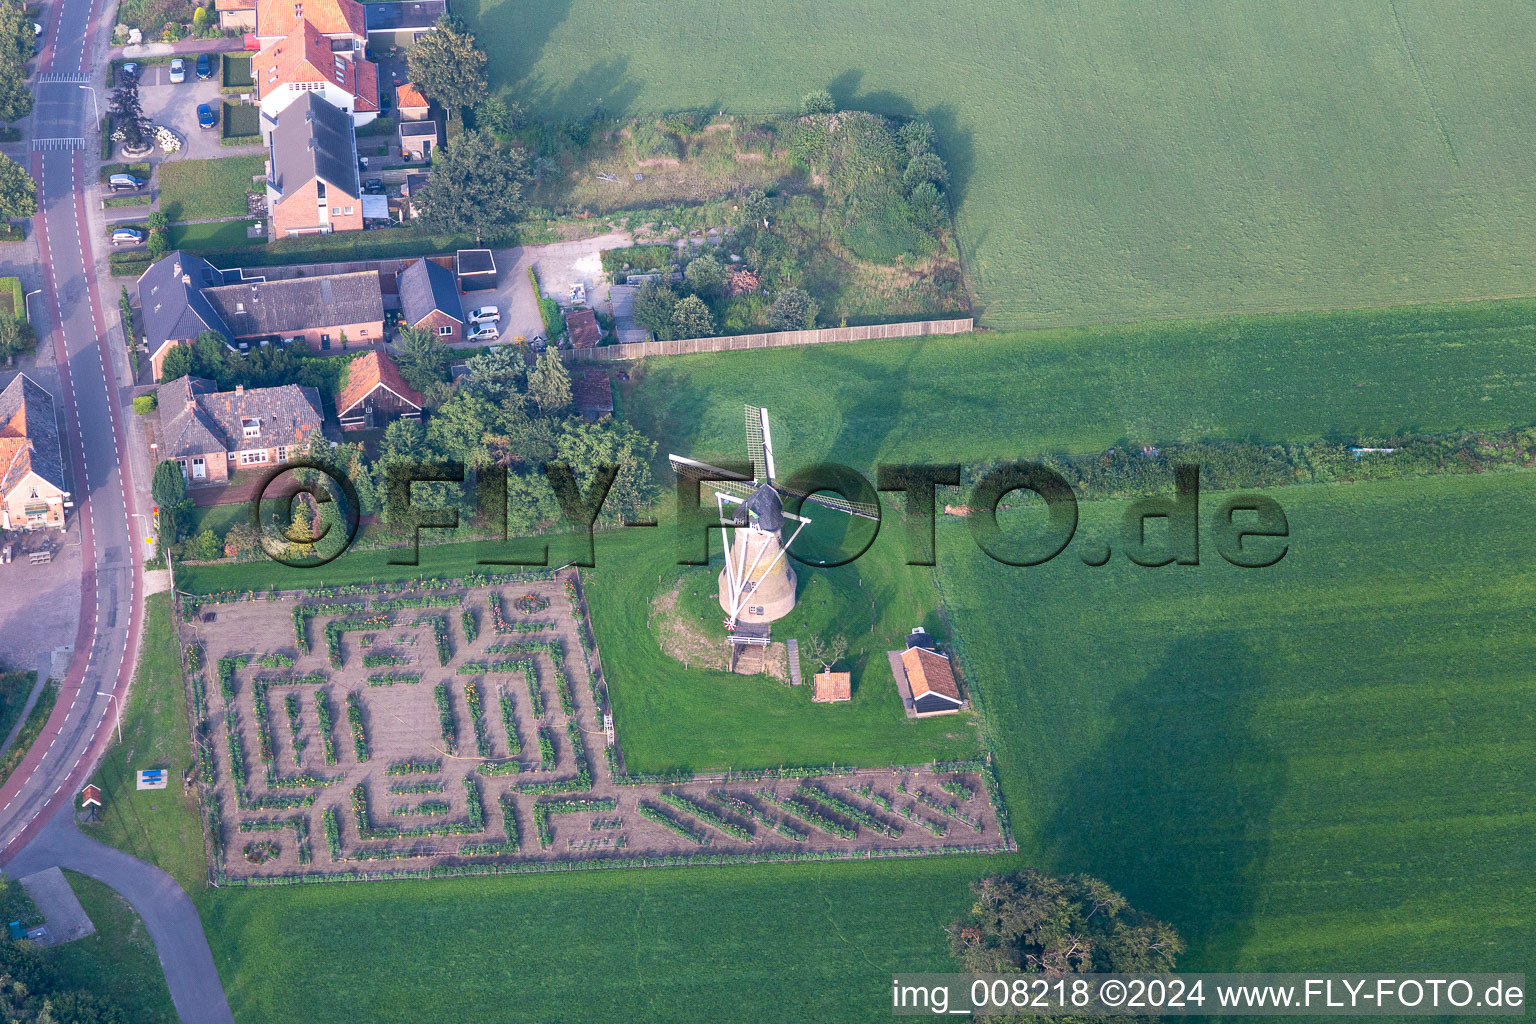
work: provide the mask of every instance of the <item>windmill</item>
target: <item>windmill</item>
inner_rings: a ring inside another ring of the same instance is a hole
[[[727,616],[724,625],[734,635],[739,625],[766,625],[790,613],[796,602],[796,577],[785,554],[810,520],[783,510],[784,497],[790,497],[840,513],[879,521],[879,508],[866,503],[849,501],[837,495],[811,494],[778,483],[767,410],[745,406],[745,425],[753,476],[750,481],[705,463],[673,454],[668,457],[678,475],[698,480],[714,492],[722,527],[727,535],[725,566],[720,575],[719,601]],[[786,540],[783,532],[793,524]]]

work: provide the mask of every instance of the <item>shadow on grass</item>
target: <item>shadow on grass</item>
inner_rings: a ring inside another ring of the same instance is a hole
[[[1255,726],[1255,697],[1267,689],[1257,656],[1229,634],[1210,634],[1174,645],[1160,665],[1119,700],[1119,710],[1103,742],[1081,761],[1074,777],[1063,783],[1060,803],[1043,827],[1052,863],[1061,869],[1098,876],[1125,893],[1134,906],[1176,925],[1194,956],[1207,955],[1213,946],[1236,953],[1251,934],[1251,922],[1268,853],[1266,831],[1270,815],[1285,786],[1283,760]]]

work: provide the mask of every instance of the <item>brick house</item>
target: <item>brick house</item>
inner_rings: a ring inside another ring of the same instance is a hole
[[[412,83],[403,83],[395,87],[395,104],[397,117],[400,122],[424,121],[430,117],[430,107],[429,102],[418,86]]]
[[[317,352],[348,343],[379,344],[383,339],[383,301],[378,271],[369,270],[342,274],[268,281],[255,280],[205,289],[203,294],[238,343],[289,342],[303,338]]]
[[[421,420],[423,397],[405,382],[396,364],[385,354],[371,351],[349,362],[346,368],[343,387],[335,403],[342,430],[379,429],[396,419]]]
[[[418,259],[399,272],[397,282],[402,312],[406,323],[412,327],[433,329],[440,342],[447,344],[463,340],[466,321],[454,275],[451,270],[429,259]]]
[[[65,511],[71,504],[64,471],[61,440],[54,400],[51,394],[24,373],[16,375],[0,394],[0,530],[65,529]]]
[[[248,390],[238,385],[233,392],[218,392],[213,381],[182,376],[157,388],[161,458],[177,461],[191,486],[226,482],[234,470],[284,463],[322,429],[321,397],[315,388],[293,385]]]
[[[222,270],[193,255],[173,251],[147,269],[137,282],[145,340],[156,380],[161,379],[165,357],[174,346],[190,344],[202,333],[218,333],[233,352],[266,342],[287,342],[301,337],[321,351],[343,340],[375,345],[383,339],[383,311],[381,285],[376,271],[272,281],[263,278],[245,279],[241,270]]]
[[[262,113],[273,119],[295,101],[311,93],[319,95],[334,107],[351,114],[355,126],[362,126],[377,118],[380,109],[377,65],[359,55],[332,51],[333,40],[326,37],[314,23],[306,20],[289,35],[278,40],[252,59],[252,72]]]
[[[305,93],[272,117],[263,111],[262,122],[268,143],[267,194],[273,238],[363,229],[363,218],[355,134],[351,114],[327,102],[318,92]]]

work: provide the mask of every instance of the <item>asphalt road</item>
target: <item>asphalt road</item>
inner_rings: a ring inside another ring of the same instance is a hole
[[[36,66],[31,171],[39,186],[39,215],[33,220],[43,273],[43,301],[36,320],[41,344],[52,345],[60,373],[61,418],[81,536],[81,613],[74,654],[52,715],[20,766],[0,790],[0,860],[12,871],[25,873],[55,864],[80,870],[111,885],[137,908],[155,944],[183,1024],[225,1024],[233,1020],[194,907],[172,878],[159,869],[80,835],[74,823],[73,800],[112,738],[112,723],[126,697],[139,645],[143,607],[143,555],[149,502],[135,489],[125,407],[126,354],[120,332],[109,329],[98,285],[98,252],[104,248],[99,219],[88,203],[96,192],[96,101],[103,100],[100,84],[111,0],[56,0],[45,13],[46,44]]]

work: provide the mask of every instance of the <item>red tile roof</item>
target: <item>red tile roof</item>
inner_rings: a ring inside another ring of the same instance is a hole
[[[309,22],[326,35],[352,35],[360,40],[366,38],[366,23],[362,4],[355,0],[256,0],[258,35],[263,37],[288,36],[298,29],[301,22]]]
[[[950,662],[945,656],[926,649],[915,647],[904,651],[901,657],[911,688],[914,700],[931,692],[948,697],[957,702],[962,699]]]
[[[265,97],[291,83],[322,82],[336,85],[354,98],[354,106],[358,111],[371,112],[379,110],[377,68],[373,63],[333,52],[330,41],[316,24],[305,21],[291,33],[253,57],[252,73],[257,85],[258,96]]]
[[[847,701],[851,699],[851,674],[846,672],[825,672],[815,674],[814,683],[813,702],[830,702]]]
[[[362,401],[381,385],[418,409],[422,407],[423,397],[405,382],[396,365],[388,356],[381,353],[371,351],[351,361],[347,367],[347,386],[337,402],[337,416],[343,415]]]
[[[595,347],[601,339],[601,332],[593,311],[585,309],[567,314],[565,319],[573,347]]]
[[[420,108],[427,108],[429,104],[425,96],[415,84],[409,83],[402,83],[396,87],[396,106],[401,109]]]

